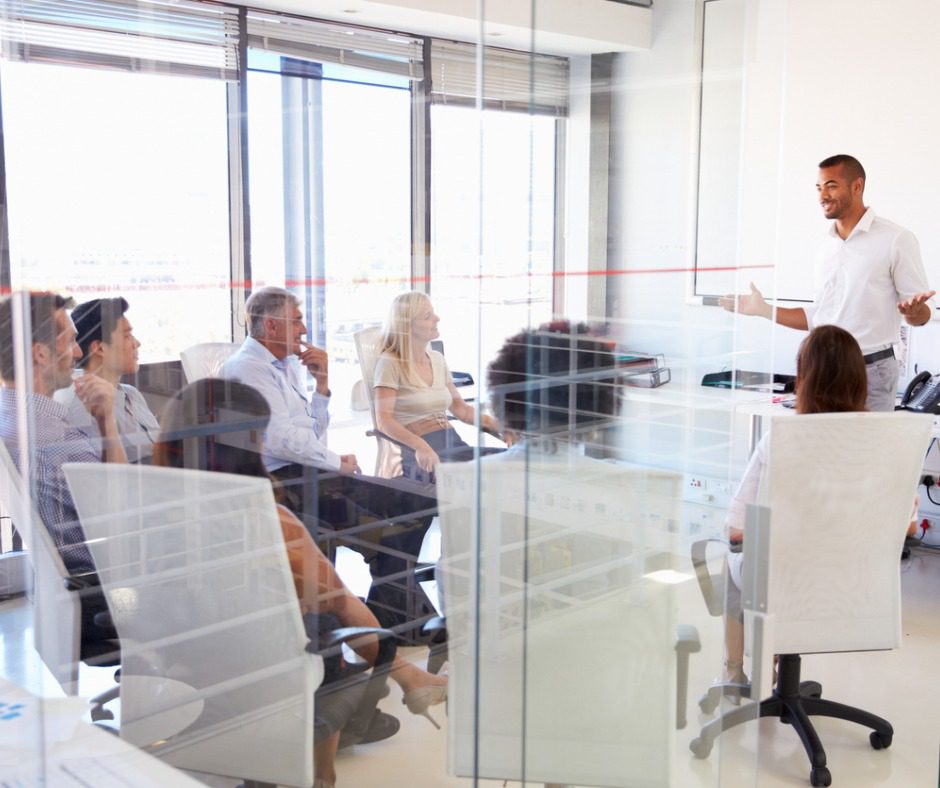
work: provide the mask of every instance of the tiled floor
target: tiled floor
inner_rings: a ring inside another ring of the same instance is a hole
[[[896,729],[893,746],[887,751],[872,751],[865,731],[845,722],[821,719],[817,726],[827,750],[835,786],[937,786],[940,743],[940,682],[935,671],[940,670],[940,554],[917,554],[904,567],[904,646],[897,651],[806,656],[803,675],[822,681],[825,695],[871,709],[890,720]],[[706,718],[698,714],[691,697],[689,726],[674,737],[674,786],[808,786],[808,767],[800,744],[790,727],[768,719],[725,733],[708,760],[698,761],[687,752],[688,743]],[[432,712],[445,729],[438,731],[426,720],[409,714],[401,704],[399,691],[395,688],[382,707],[402,720],[401,731],[389,740],[341,751],[338,762],[339,786],[360,788],[468,786],[473,781],[447,775],[447,719],[442,706]],[[28,607],[20,600],[0,605],[0,672],[12,680],[38,688],[43,675],[27,655],[22,634],[29,624]],[[712,633],[704,633],[702,654],[693,656],[690,683],[694,692],[707,685],[714,672],[714,660],[703,655],[713,652]],[[86,674],[86,691],[93,691],[107,676]],[[205,776],[207,784],[224,787],[237,785],[235,781]],[[424,649],[408,649],[407,655],[418,662],[424,658]],[[479,785],[501,785],[497,782],[480,781]]]

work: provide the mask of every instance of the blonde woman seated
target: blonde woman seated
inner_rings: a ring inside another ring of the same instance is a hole
[[[432,482],[434,466],[439,462],[473,460],[475,449],[461,439],[448,420],[448,411],[464,423],[475,424],[476,410],[461,399],[443,355],[429,347],[430,342],[439,336],[439,320],[427,295],[419,292],[406,292],[394,298],[383,332],[373,381],[377,428],[402,445],[402,468],[404,476],[423,482]],[[498,432],[498,424],[489,414],[481,414],[480,424],[485,431]],[[500,450],[480,448],[480,453],[485,454]]]

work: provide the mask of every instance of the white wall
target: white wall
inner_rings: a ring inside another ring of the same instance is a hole
[[[739,271],[736,285],[743,288],[752,277],[771,296],[806,299],[812,295],[812,253],[826,226],[815,196],[816,163],[838,151],[859,156],[869,173],[866,202],[879,213],[911,229],[920,239],[930,283],[940,287],[940,232],[936,229],[933,185],[940,175],[940,157],[933,151],[940,134],[940,111],[933,86],[940,69],[940,3],[930,0],[747,0],[740,151],[739,168],[737,265],[772,265],[770,269]],[[686,269],[693,261],[701,15],[701,0],[656,0],[651,51],[619,55],[612,217],[611,266],[629,271],[619,278],[619,316],[626,318],[625,333],[639,345],[680,355],[740,352],[738,367],[758,368],[772,356],[778,372],[789,370],[801,334],[780,328],[772,331],[758,319],[740,319],[685,303],[685,279],[681,273],[639,274],[642,269]]]
[[[692,0],[658,0],[654,8],[653,46],[649,52],[618,55],[615,83],[613,166],[611,190],[611,268],[619,270],[614,285],[617,290],[616,315],[626,342],[637,348],[666,353],[669,364],[687,368],[690,379],[732,364],[744,369],[770,369],[774,332],[767,321],[741,320],[720,310],[687,304],[689,273],[694,257],[701,23],[701,4]]]

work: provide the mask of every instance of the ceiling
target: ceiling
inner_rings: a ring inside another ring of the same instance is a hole
[[[531,0],[493,0],[489,4],[472,0],[230,0],[238,4],[398,31],[473,42],[479,40],[481,27],[478,6],[484,6],[483,36],[486,44],[525,51],[532,49],[540,52],[567,56],[648,49],[651,43],[651,9],[600,0],[536,0],[534,33]]]

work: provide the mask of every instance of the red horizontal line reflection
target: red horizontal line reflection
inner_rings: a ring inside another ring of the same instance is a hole
[[[585,277],[704,273],[761,270],[774,269],[774,264],[746,265],[649,268],[613,268],[543,273],[529,272],[500,274],[484,273],[451,274],[438,272],[433,276],[436,280],[499,281],[529,279],[560,279]],[[66,292],[76,293],[165,291],[169,292],[219,290],[240,290],[252,288],[253,282],[245,280],[231,282],[218,280],[210,282],[187,282],[131,283],[112,285],[83,284],[59,288]],[[407,285],[412,286],[428,283],[433,277],[390,276],[373,277],[359,276],[348,280],[337,278],[293,278],[285,281],[284,286],[288,288],[321,288],[329,286],[370,286]],[[10,295],[11,289],[0,287],[0,296]]]

